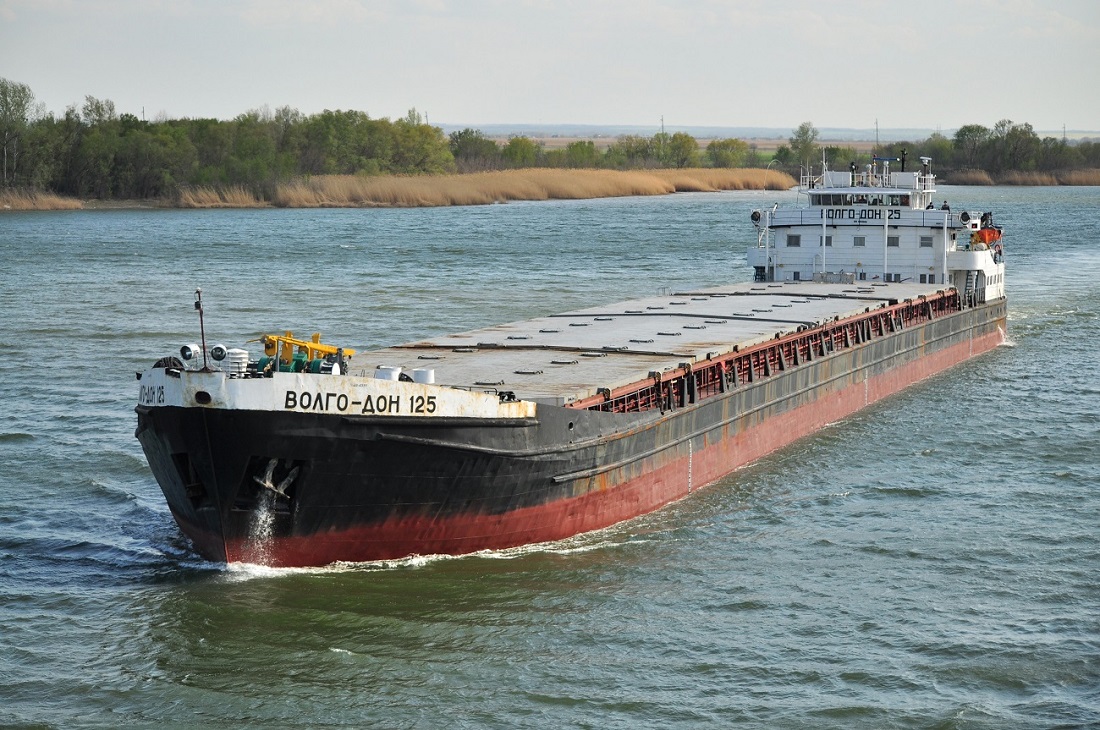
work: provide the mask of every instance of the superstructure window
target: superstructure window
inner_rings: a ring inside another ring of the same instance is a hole
[[[830,234],[825,237],[825,246],[831,247],[833,244],[833,238]],[[821,244],[821,236],[818,236],[819,240],[819,247]]]
[[[887,236],[887,247],[900,247],[900,241],[899,236]]]
[[[933,236],[920,236],[920,247],[933,247]]]
[[[786,240],[786,247],[800,247],[801,243],[801,238],[800,234],[788,234]]]
[[[853,246],[858,247],[866,247],[866,236],[854,236],[853,241]]]

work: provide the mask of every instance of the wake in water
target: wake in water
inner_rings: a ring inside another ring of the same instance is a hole
[[[243,554],[244,562],[261,566],[267,566],[270,561],[269,548],[273,534],[274,520],[274,493],[263,490],[259,496],[257,505],[250,521],[248,538]]]
[[[569,555],[633,545],[650,540],[635,534],[623,535],[620,529],[611,535],[611,528],[575,536],[558,541],[531,544],[496,550],[485,550],[459,555],[439,554],[410,556],[398,559],[360,562],[337,562],[325,566],[307,567],[277,567],[269,565],[270,557],[268,550],[274,523],[273,494],[263,494],[251,522],[249,537],[242,561],[223,565],[224,573],[233,581],[307,574],[322,574],[352,572],[374,572],[421,568],[441,562],[478,559],[511,560],[537,554]]]

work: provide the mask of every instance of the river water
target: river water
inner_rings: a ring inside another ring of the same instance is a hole
[[[203,287],[208,340],[234,346],[263,332],[322,333],[326,342],[368,348],[682,287],[750,279],[743,253],[754,237],[748,212],[791,194],[742,192],[414,210],[98,211],[0,214],[0,623],[0,725],[94,726],[463,727],[812,727],[925,728],[1074,727],[1100,723],[1100,351],[1100,188],[940,188],[956,208],[991,210],[1006,229],[1010,343],[776,453],[653,515],[564,543],[481,555],[302,570],[219,566],[199,559],[180,536],[134,437],[137,371],[199,337],[193,289]]]

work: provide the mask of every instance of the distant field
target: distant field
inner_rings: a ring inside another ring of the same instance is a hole
[[[585,137],[579,136],[533,136],[528,138],[548,151],[566,148],[570,143],[592,141],[598,151],[604,152],[619,139],[615,136],[598,135]],[[858,152],[865,153],[871,152],[875,146],[874,140],[863,141],[819,139],[817,143],[823,146],[852,147]],[[745,138],[745,142],[763,153],[772,153],[781,145],[790,143],[787,137],[780,138]],[[714,138],[696,137],[700,149],[705,149]],[[507,144],[509,137],[504,136],[487,137],[502,146]]]

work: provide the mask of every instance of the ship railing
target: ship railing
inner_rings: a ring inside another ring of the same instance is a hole
[[[879,188],[895,188],[893,177],[889,174],[884,174],[877,171],[864,171],[851,174],[852,187]],[[899,186],[903,189],[910,189],[923,192],[935,192],[935,176],[929,173],[917,175],[915,182]]]
[[[893,303],[889,306],[843,322],[832,322],[793,333],[747,350],[694,363],[681,363],[679,369],[669,372],[652,372],[648,380],[616,389],[601,389],[600,395],[569,405],[573,408],[615,413],[630,413],[659,409],[663,412],[687,406],[829,356],[961,310],[964,301],[955,289],[947,289],[936,295]],[[971,307],[980,295],[972,291],[966,298],[966,304]]]
[[[803,190],[816,189],[823,186],[822,176],[809,173],[803,171],[800,176],[800,189]]]

